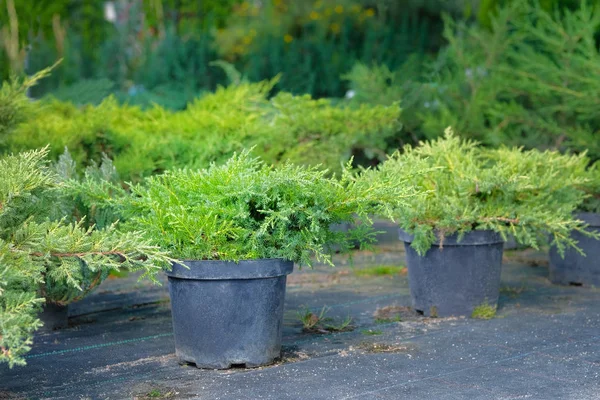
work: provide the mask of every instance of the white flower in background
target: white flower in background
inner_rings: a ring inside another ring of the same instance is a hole
[[[477,77],[486,77],[488,74],[488,70],[483,66],[478,66],[474,69],[470,68],[465,69],[465,75],[468,79],[472,79],[476,76]]]
[[[345,98],[350,99],[352,99],[356,94],[357,93],[353,90],[348,90],[345,95]]]
[[[437,99],[436,99],[431,102],[429,101],[427,101],[422,105],[426,108],[430,108],[435,109],[439,108],[440,104],[439,100]]]
[[[108,1],[104,3],[104,16],[106,20],[113,23],[116,22],[117,18],[116,10],[115,5],[113,1]]]

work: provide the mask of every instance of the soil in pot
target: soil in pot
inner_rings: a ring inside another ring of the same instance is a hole
[[[44,303],[43,310],[39,317],[43,324],[40,330],[47,331],[66,328],[68,327],[68,305],[61,305],[54,303]]]
[[[561,258],[556,248],[552,247],[550,251],[549,276],[550,280],[554,283],[559,284],[579,286],[600,286],[600,240],[588,237],[578,232],[572,232],[571,236],[578,241],[577,246],[582,249],[585,255],[581,255],[577,250],[571,248],[565,249],[565,257]],[[597,232],[600,232],[600,214],[590,213],[581,213],[577,217],[589,224],[589,230]]]
[[[473,231],[465,234],[459,243],[457,235],[447,236],[441,248],[438,242],[433,244],[424,256],[419,255],[410,245],[413,240],[412,236],[400,230],[400,239],[404,241],[407,259],[409,284],[413,306],[416,311],[428,317],[471,316],[475,309],[484,305],[496,308],[498,302],[503,249],[503,241],[500,235],[492,231]]]
[[[175,344],[177,358],[182,363],[193,363],[199,368],[224,369],[235,367],[254,367],[270,364],[280,356],[286,277],[293,269],[293,262],[278,259],[245,260],[238,263],[223,261],[185,261],[186,268],[180,264],[174,264],[172,271],[168,273]]]

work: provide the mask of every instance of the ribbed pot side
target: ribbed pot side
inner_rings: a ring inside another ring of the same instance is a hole
[[[174,264],[172,271],[168,273],[174,336],[176,349],[176,356],[181,363],[193,363],[199,368],[224,369],[234,367],[255,367],[272,363],[280,355],[284,304],[287,275],[293,271],[293,262],[278,259],[266,259],[262,260],[245,260],[238,263],[225,261],[185,261],[186,268],[180,264]]]
[[[484,305],[496,307],[498,302],[503,248],[503,241],[500,235],[492,231],[474,231],[467,233],[459,243],[456,235],[446,237],[441,248],[437,242],[422,257],[411,247],[412,237],[401,230],[400,238],[405,244],[410,289],[413,306],[416,311],[430,317],[471,316],[475,308]]]
[[[577,246],[581,248],[585,255],[580,254],[577,250],[571,248],[565,249],[565,257],[561,258],[556,248],[551,246],[550,252],[549,277],[552,282],[557,284],[583,286],[600,286],[600,240],[588,237],[579,232],[571,232],[571,237],[577,241]],[[594,213],[582,213],[577,215],[578,218],[589,224],[589,230],[600,233],[600,214]]]

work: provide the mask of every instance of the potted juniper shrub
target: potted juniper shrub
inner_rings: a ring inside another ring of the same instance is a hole
[[[221,165],[214,164],[203,170],[174,170],[149,178],[131,188],[131,196],[123,198],[122,211],[128,225],[144,231],[147,238],[177,259],[168,273],[176,354],[180,363],[190,363],[202,368],[254,367],[271,363],[280,355],[286,276],[292,272],[294,264],[309,266],[315,260],[332,265],[331,249],[348,250],[356,239],[365,245],[373,240],[368,214],[389,210],[389,205],[412,190],[401,185],[387,187],[373,182],[371,170],[359,176],[352,174],[347,167],[339,180],[316,168],[283,164],[275,167],[265,164],[245,151]],[[331,225],[359,221],[349,231],[331,230]]]
[[[79,186],[92,184],[99,189],[106,191],[108,195],[112,192],[110,188],[119,183],[118,174],[110,159],[104,155],[101,164],[91,163],[81,175],[77,170],[76,164],[66,148],[57,162],[51,165],[48,172],[52,177],[52,206],[43,212],[45,217],[56,220],[61,219],[66,222],[76,224],[81,228],[90,231],[102,230],[106,228],[114,229],[118,221],[118,217],[111,208],[94,205],[87,194],[73,189]],[[42,330],[53,330],[68,327],[69,305],[83,298],[93,290],[107,278],[112,271],[106,268],[90,269],[83,259],[78,259],[80,279],[77,286],[69,285],[64,282],[47,282],[43,290],[45,300],[39,318],[43,323]]]
[[[600,162],[597,162],[587,170],[584,175],[589,180],[579,187],[587,195],[576,211],[576,218],[587,224],[585,233],[576,230],[571,233],[571,237],[577,244],[577,248],[567,248],[563,258],[555,246],[551,247],[550,252],[549,275],[551,281],[558,284],[583,286],[600,286]]]
[[[519,243],[536,248],[541,245],[549,232],[554,234],[553,242],[560,251],[575,244],[567,235],[571,230],[582,231],[584,225],[570,216],[581,197],[572,187],[583,180],[576,176],[585,165],[585,158],[577,156],[564,156],[554,152],[525,151],[518,149],[485,150],[472,141],[462,140],[448,129],[444,137],[420,144],[417,148],[406,147],[402,153],[397,152],[379,167],[380,179],[390,181],[419,165],[423,173],[411,176],[409,180],[426,197],[408,197],[396,211],[395,216],[400,226],[400,239],[405,243],[409,283],[414,310],[427,316],[469,316],[482,307],[496,309],[499,293],[503,245],[509,234]],[[574,179],[564,181],[559,176]]]
[[[142,269],[151,279],[172,261],[164,252],[136,232],[121,233],[113,223],[101,230],[85,224],[83,218],[74,221],[70,216],[61,214],[67,197],[62,179],[46,159],[46,149],[1,157],[0,162],[0,269],[0,362],[6,362],[11,366],[25,364],[24,355],[30,350],[34,332],[44,325],[64,326],[66,322],[66,305],[83,297],[106,277],[110,271],[126,268],[133,270]],[[42,312],[45,307],[49,312]]]

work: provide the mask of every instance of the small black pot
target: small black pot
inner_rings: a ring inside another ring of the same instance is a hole
[[[465,234],[461,241],[457,242],[457,234],[444,238],[443,248],[439,248],[439,242],[434,243],[424,256],[420,256],[410,245],[413,240],[412,236],[401,230],[400,238],[405,244],[410,289],[414,310],[427,316],[439,317],[456,316],[471,316],[476,307],[483,305],[497,306],[499,291],[503,249],[503,241],[501,235],[492,231],[473,231]]]
[[[188,268],[176,263],[168,274],[176,354],[180,362],[194,364],[199,368],[224,369],[234,367],[255,367],[272,363],[280,355],[286,282],[286,276],[293,271],[293,263],[280,259],[263,259],[259,260],[245,260],[238,263],[225,261],[183,261]]]
[[[59,305],[55,303],[46,302],[43,307],[43,310],[39,317],[43,324],[40,330],[45,331],[49,331],[59,329],[68,328],[68,305]]]
[[[578,246],[584,251],[585,257],[574,249],[570,248],[566,249],[564,259],[560,257],[556,248],[552,247],[550,251],[549,278],[553,283],[569,285],[585,285],[600,286],[600,241],[583,235],[579,232],[572,232],[571,237],[578,241]],[[589,230],[595,232],[600,232],[600,214],[592,213],[582,213],[577,215],[577,218],[589,224]]]

